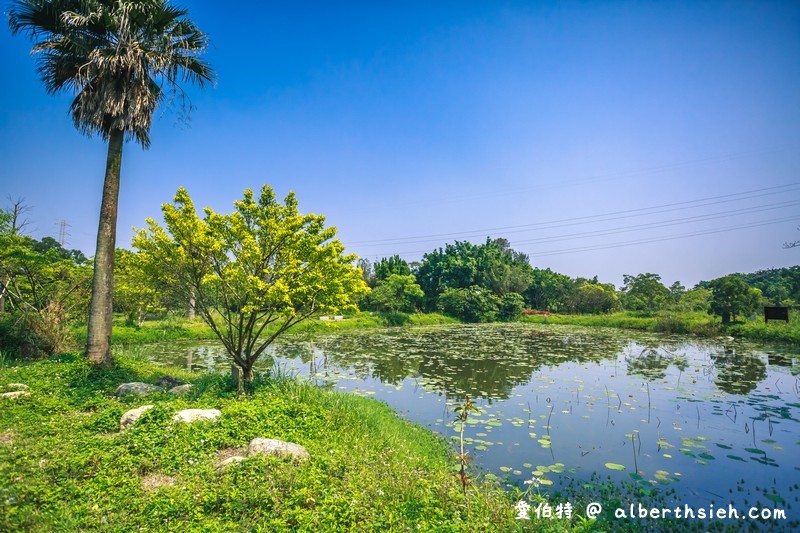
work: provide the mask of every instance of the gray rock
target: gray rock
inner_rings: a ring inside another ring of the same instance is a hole
[[[192,384],[182,384],[184,385],[179,385],[172,388],[167,391],[171,394],[178,395],[186,393],[190,391],[192,387]]]
[[[202,420],[214,420],[222,414],[218,409],[187,409],[179,412],[173,417],[173,421],[178,422],[190,423]]]
[[[306,460],[310,458],[308,451],[302,446],[298,444],[274,439],[258,438],[254,438],[250,443],[247,449],[247,456],[260,455],[258,454],[270,455],[274,455],[282,457],[290,457],[301,460]]]
[[[183,384],[183,382],[176,378],[168,376],[164,376],[156,380],[155,384],[160,387],[167,388],[172,388]]]
[[[116,390],[115,395],[119,397],[131,394],[142,396],[148,394],[156,392],[161,392],[164,390],[156,386],[141,382],[133,382],[120,385]]]
[[[20,390],[29,390],[29,388],[27,385],[20,383],[8,383],[5,388],[9,389]]]
[[[27,391],[11,391],[13,392],[0,393],[0,398],[13,399],[30,396],[30,393]]]
[[[136,409],[129,410],[122,415],[120,422],[120,427],[124,429],[136,423],[140,419],[143,414],[154,407],[154,405],[148,404]]]
[[[218,470],[222,470],[233,464],[237,464],[246,458],[242,456],[236,455],[228,458],[220,462],[216,467]]]

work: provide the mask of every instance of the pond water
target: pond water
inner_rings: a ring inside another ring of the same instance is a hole
[[[741,341],[711,340],[563,326],[509,324],[505,325],[464,325],[358,331],[317,337],[288,336],[271,348],[260,368],[273,366],[305,377],[318,384],[377,398],[394,407],[400,415],[453,439],[458,433],[453,408],[468,395],[480,409],[468,419],[464,434],[468,448],[481,470],[524,489],[523,481],[534,477],[543,482],[542,491],[597,491],[608,481],[668,505],[762,507],[786,510],[789,520],[797,520],[800,502],[800,350],[769,348]],[[146,348],[154,361],[206,370],[230,371],[220,344],[173,343]]]

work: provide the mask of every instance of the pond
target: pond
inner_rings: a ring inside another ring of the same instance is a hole
[[[453,408],[468,395],[480,409],[469,417],[464,434],[467,446],[482,471],[525,489],[524,480],[536,478],[544,491],[587,494],[611,483],[664,504],[677,505],[785,509],[790,520],[797,520],[800,472],[800,350],[769,348],[731,339],[702,340],[685,336],[668,336],[566,326],[508,324],[504,325],[463,325],[357,331],[317,337],[288,336],[272,348],[261,369],[275,365],[281,371],[306,377],[318,384],[377,398],[394,407],[400,415],[453,439],[458,433]],[[146,348],[154,361],[212,371],[229,371],[229,365],[220,346],[173,343]]]

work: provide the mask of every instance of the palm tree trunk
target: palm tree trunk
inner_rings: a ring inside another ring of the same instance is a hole
[[[88,329],[86,353],[89,360],[96,364],[107,367],[113,364],[111,350],[113,275],[119,190],[124,131],[116,130],[111,132],[108,144],[107,160],[100,214],[93,274],[92,294],[89,312]]]

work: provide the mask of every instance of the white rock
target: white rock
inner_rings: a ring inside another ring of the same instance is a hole
[[[220,416],[221,412],[216,409],[187,409],[179,412],[173,417],[173,421],[180,422],[190,423],[201,420],[213,420]]]
[[[308,452],[303,446],[298,444],[274,439],[256,438],[250,442],[246,452],[247,456],[262,454],[267,455],[274,455],[283,457],[287,456],[303,460],[311,458]]]
[[[12,392],[0,393],[0,398],[15,399],[17,398],[30,396],[30,393],[27,391],[14,391]]]
[[[129,410],[122,415],[120,422],[120,427],[125,428],[131,426],[139,420],[143,414],[155,406],[148,404],[136,409]]]
[[[130,394],[135,394],[140,396],[156,392],[161,392],[163,389],[154,385],[141,382],[133,382],[120,385],[116,390],[115,395],[119,397]]]
[[[185,393],[190,391],[192,387],[192,384],[186,384],[182,385],[179,385],[172,388],[167,391],[171,394],[177,395]]]
[[[20,383],[10,383],[6,385],[7,390],[8,389],[25,390],[29,390],[29,388],[27,385]]]

